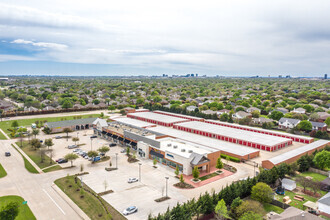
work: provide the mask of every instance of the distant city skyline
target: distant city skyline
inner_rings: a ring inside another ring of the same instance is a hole
[[[328,10],[330,2],[325,0],[308,1],[304,0],[283,1],[259,1],[255,0],[247,1],[212,1],[204,2],[188,0],[159,2],[150,0],[113,2],[102,0],[95,1],[61,0],[55,2],[46,0],[3,0],[0,4],[0,75],[80,75],[84,76],[95,75],[101,76],[154,75],[170,75],[195,74],[211,76],[248,76],[273,77],[289,75],[293,77],[321,77],[330,72],[330,28],[328,24],[330,17]]]

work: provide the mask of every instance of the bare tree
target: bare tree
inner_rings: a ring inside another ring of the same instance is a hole
[[[304,190],[305,193],[306,187],[307,187],[311,185],[310,180],[304,177],[300,176],[301,177],[297,177],[296,180],[297,182],[301,184]]]

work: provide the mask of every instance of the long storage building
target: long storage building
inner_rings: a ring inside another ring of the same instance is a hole
[[[282,148],[292,144],[292,140],[291,139],[273,136],[249,131],[226,127],[195,121],[190,121],[188,122],[178,123],[172,126],[173,128],[205,136],[213,138],[224,141],[235,143],[246,146],[268,151],[274,151]]]
[[[267,130],[260,128],[253,127],[236,124],[225,122],[213,120],[205,120],[206,123],[214,124],[226,127],[228,127],[243,130],[250,131],[258,133],[270,135],[279,137],[288,138],[296,142],[307,143],[311,143],[315,140],[314,139],[310,137],[306,137],[292,134],[281,132]]]
[[[152,112],[155,112],[153,113],[161,114],[165,115],[172,116],[180,118],[186,119],[190,121],[204,121],[205,119],[203,118],[187,115],[180,114],[169,112],[157,110]]]
[[[289,164],[294,162],[300,158],[302,156],[308,154],[308,155],[312,154],[315,150],[318,150],[323,148],[330,144],[330,141],[324,140],[319,140],[296,149],[287,152],[269,159],[267,160],[262,161],[262,167],[267,168],[265,169],[270,169],[275,166],[282,164],[280,163],[285,163]]]
[[[144,121],[168,127],[172,127],[174,124],[182,122],[189,121],[186,119],[160,114],[155,113],[151,112],[141,112],[137,113],[131,113],[127,114],[127,117]]]

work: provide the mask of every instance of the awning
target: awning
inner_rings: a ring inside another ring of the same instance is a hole
[[[118,137],[118,140],[123,141],[124,139],[122,137]]]
[[[104,131],[102,131],[102,134],[106,134],[106,132]]]
[[[131,142],[132,147],[133,146],[137,146],[137,143],[133,142]]]
[[[162,153],[155,152],[153,149],[152,151],[151,149],[150,154],[159,158],[164,158],[164,155],[160,154]]]
[[[126,143],[130,143],[132,141],[125,139],[124,142]]]

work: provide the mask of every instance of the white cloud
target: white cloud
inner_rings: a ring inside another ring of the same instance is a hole
[[[68,46],[63,44],[54,43],[42,42],[35,42],[22,39],[17,39],[13,41],[10,43],[19,44],[29,44],[38,47],[53,49],[58,50],[63,50],[67,48],[68,48]]]

